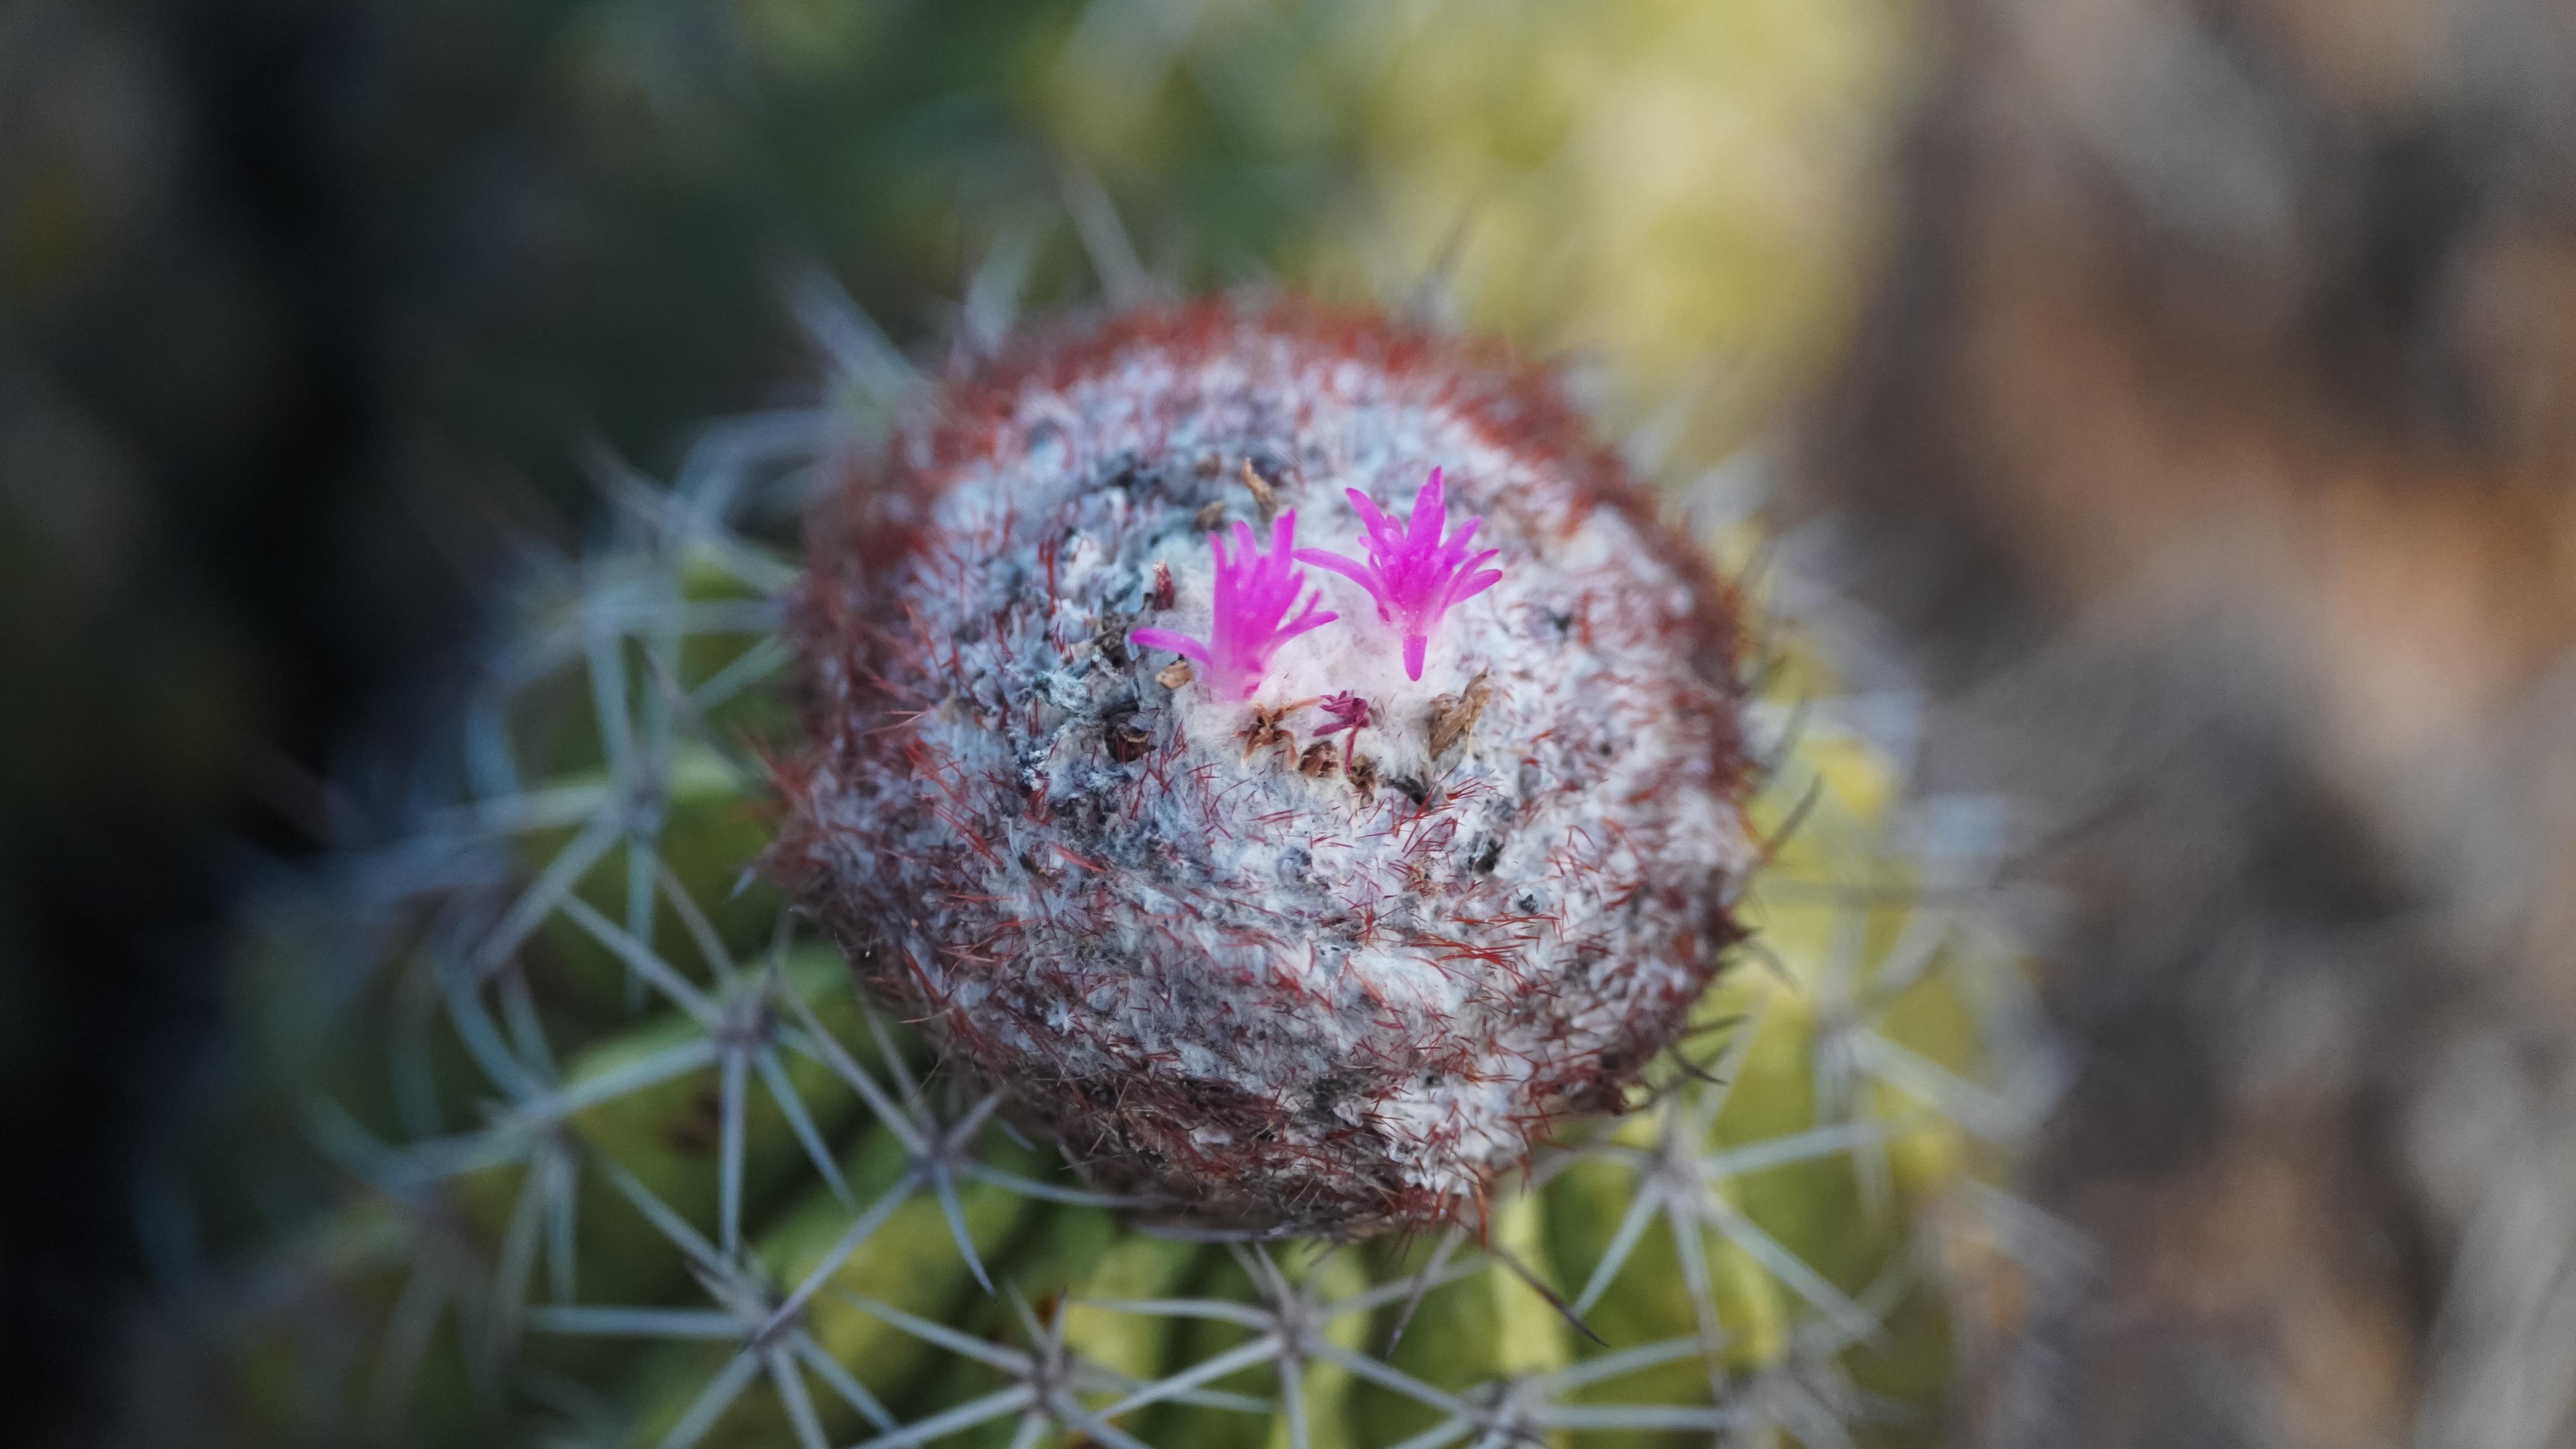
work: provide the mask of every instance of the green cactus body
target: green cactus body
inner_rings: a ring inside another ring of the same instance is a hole
[[[1349,1449],[1361,1441],[1353,1417],[1354,1376],[1347,1367],[1309,1356],[1297,1364],[1294,1385],[1283,1368],[1276,1392],[1284,1399],[1293,1392],[1298,1396],[1305,1444],[1315,1449]],[[1344,1249],[1314,1260],[1293,1281],[1327,1301],[1345,1297],[1367,1286],[1366,1272],[1356,1255]],[[1322,1329],[1325,1340],[1347,1353],[1362,1348],[1368,1328],[1366,1316],[1354,1314],[1334,1319]],[[1269,1421],[1263,1449],[1296,1449],[1298,1423],[1283,1411]]]
[[[1382,1312],[1371,1328],[1381,1346],[1401,1322],[1403,1331],[1386,1361],[1427,1384],[1454,1394],[1473,1393],[1480,1385],[1517,1380],[1563,1368],[1572,1360],[1572,1330],[1546,1298],[1510,1271],[1488,1270],[1428,1290],[1407,1322],[1400,1304]],[[1547,1218],[1556,1199],[1522,1192],[1498,1206],[1489,1245],[1557,1287]],[[1433,1427],[1442,1417],[1435,1408],[1376,1383],[1362,1383],[1354,1394],[1355,1415],[1370,1426],[1369,1444],[1400,1439]],[[1428,1268],[1438,1250],[1435,1243],[1416,1241],[1402,1253],[1387,1255],[1380,1277],[1397,1283]]]
[[[1846,730],[1790,727],[1793,699],[1834,695],[1830,671],[1793,648],[1767,678],[1778,756],[1748,815],[1768,857],[1736,912],[1754,934],[1616,1120],[1572,1124],[1493,1194],[1486,1239],[1575,1309],[1584,1333],[1466,1231],[1391,1352],[1386,1340],[1446,1228],[1420,1229],[1401,1243],[1225,1245],[1152,1234],[1066,1169],[1052,1144],[1015,1141],[971,1082],[903,1024],[870,1015],[842,958],[783,919],[780,895],[746,876],[770,829],[759,751],[788,727],[770,597],[791,572],[740,536],[708,523],[609,552],[579,596],[532,626],[521,670],[486,715],[484,752],[510,759],[427,831],[476,869],[448,937],[433,929],[388,952],[366,1005],[392,1025],[297,1054],[311,1133],[356,1192],[280,1255],[301,1287],[245,1307],[231,1345],[239,1403],[280,1442],[330,1440],[349,1422],[399,1425],[425,1443],[489,1442],[495,1424],[575,1442],[665,1446],[865,1443],[928,1422],[975,1449],[1138,1442],[1203,1449],[1375,1449],[1416,1436],[1608,1449],[1802,1434],[1799,1413],[1856,1425],[1869,1393],[1936,1406],[1952,1351],[1928,1233],[2003,1167],[2025,1108],[2026,1048],[2003,1030],[2022,970],[2007,939],[1963,909],[1923,907],[1919,864],[1886,841],[1902,783],[1885,753]],[[1027,1365],[1048,1346],[1089,1375],[1050,1403]],[[1281,1294],[1306,1305],[1300,1341],[1261,1350]],[[260,977],[283,991],[310,976],[303,947],[281,945]]]
[[[1149,1443],[1206,1445],[1208,1449],[1263,1449],[1269,1430],[1265,1420],[1232,1410],[1186,1403],[1161,1404],[1147,1421],[1145,1437]],[[1176,1326],[1182,1358],[1190,1362],[1208,1362],[1245,1345],[1255,1337],[1255,1331],[1237,1323],[1211,1319],[1185,1319]],[[1211,1256],[1189,1286],[1192,1296],[1232,1303],[1249,1303],[1255,1298],[1252,1277],[1241,1264],[1222,1254]],[[1276,1380],[1263,1368],[1254,1367],[1226,1376],[1212,1387],[1275,1402]]]
[[[1157,1300],[1181,1290],[1205,1255],[1198,1244],[1146,1234],[1116,1233],[1084,1276],[1076,1282],[1062,1309],[1067,1345],[1087,1360],[1135,1379],[1149,1381],[1173,1369],[1177,1324],[1172,1320],[1151,1315],[1114,1313],[1096,1305],[1107,1300]]]

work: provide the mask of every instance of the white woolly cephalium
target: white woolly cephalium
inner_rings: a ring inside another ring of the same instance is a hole
[[[856,464],[817,518],[797,633],[809,669],[809,750],[787,769],[792,816],[771,863],[863,976],[1098,1179],[1215,1221],[1331,1232],[1473,1218],[1485,1188],[1567,1115],[1614,1108],[1700,995],[1734,936],[1726,908],[1749,865],[1733,603],[1543,380],[1498,354],[1299,304],[1138,312],[1022,347],[950,379],[930,416]],[[1371,534],[1354,489],[1395,520],[1437,467],[1453,524],[1481,521],[1445,615],[1373,609]],[[1225,568],[1267,567],[1276,609],[1257,621],[1226,617],[1211,534],[1243,524]],[[1283,533],[1345,559],[1282,582]],[[1219,666],[1176,662],[1184,635]]]

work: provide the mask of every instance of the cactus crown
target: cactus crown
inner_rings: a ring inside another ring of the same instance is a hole
[[[1342,1233],[1461,1220],[1562,1121],[1617,1106],[1715,975],[1736,933],[1724,904],[1748,863],[1735,610],[1730,590],[1657,519],[1618,460],[1567,454],[1543,425],[1571,415],[1547,378],[1382,318],[1300,304],[1215,301],[1032,338],[1019,358],[959,368],[911,436],[853,462],[815,529],[798,637],[814,682],[792,812],[773,861],[801,908],[831,931],[867,982],[1104,1181],[1234,1224]],[[1367,633],[1339,628],[1278,645],[1334,618],[1307,596],[1299,557],[1354,574],[1408,639],[1403,671]],[[1410,518],[1289,505],[1429,473]],[[1204,666],[1206,689],[1133,657],[1119,644],[1176,647]],[[902,500],[911,541],[891,568],[859,546],[884,534],[889,500]],[[1269,517],[1270,552],[1237,520],[1233,551],[1198,537],[1244,507]],[[1489,606],[1449,615],[1440,659],[1427,670],[1423,645],[1451,602],[1477,593]],[[1371,561],[1294,546],[1298,522]],[[1482,518],[1447,536],[1449,484]]]

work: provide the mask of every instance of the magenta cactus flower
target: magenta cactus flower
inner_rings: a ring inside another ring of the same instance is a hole
[[[1289,639],[1338,619],[1337,613],[1318,610],[1319,596],[1309,598],[1294,618],[1289,617],[1304,586],[1304,571],[1291,565],[1297,514],[1292,510],[1282,513],[1273,523],[1271,552],[1258,553],[1250,526],[1235,522],[1236,554],[1229,560],[1218,533],[1210,533],[1208,543],[1214,561],[1212,622],[1208,641],[1157,628],[1137,628],[1130,635],[1132,644],[1175,651],[1199,663],[1210,686],[1221,698],[1250,699],[1266,675],[1272,653]]]
[[[1367,564],[1326,549],[1298,549],[1297,559],[1346,576],[1366,589],[1376,602],[1379,618],[1399,629],[1408,677],[1420,681],[1430,640],[1448,609],[1493,586],[1502,578],[1501,570],[1478,567],[1500,555],[1494,548],[1471,555],[1466,551],[1482,520],[1473,517],[1445,541],[1446,513],[1443,468],[1434,466],[1417,495],[1408,524],[1399,525],[1358,489],[1345,489],[1367,528]]]

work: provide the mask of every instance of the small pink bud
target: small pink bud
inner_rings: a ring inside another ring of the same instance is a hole
[[[1333,723],[1314,731],[1318,738],[1348,731],[1344,742],[1342,765],[1346,772],[1350,766],[1358,732],[1372,722],[1371,708],[1367,700],[1346,691],[1324,697],[1318,701],[1319,707]]]

